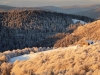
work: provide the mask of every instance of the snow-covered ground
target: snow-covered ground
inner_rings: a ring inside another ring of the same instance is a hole
[[[85,24],[87,23],[81,20],[73,19],[72,18],[73,23],[81,22],[79,23],[83,24]]]
[[[90,43],[88,44],[92,44],[95,43],[91,40],[86,40],[86,42]]]
[[[13,63],[17,60],[22,61],[23,60],[27,60],[35,57],[41,53],[50,53],[54,51],[61,51],[66,50],[70,50],[74,49],[75,50],[81,46],[75,45],[77,46],[72,46],[66,47],[55,49],[44,51],[36,53],[31,54],[27,54],[20,56],[12,58],[11,58],[9,62]]]
[[[16,61],[17,60],[21,61],[22,60],[27,60],[35,56],[35,54],[26,54],[24,55],[15,57],[10,59],[10,63],[11,61],[12,63]]]

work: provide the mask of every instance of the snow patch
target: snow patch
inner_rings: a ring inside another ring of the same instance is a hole
[[[74,24],[78,22],[82,24],[86,24],[87,23],[81,20],[73,19],[72,20]]]
[[[10,59],[10,62],[13,63],[17,60],[22,61],[23,60],[27,60],[31,58],[35,57],[35,56],[37,53],[33,54],[27,54],[20,56],[14,57]]]
[[[32,58],[33,59],[34,58],[41,53],[45,54],[50,53],[56,51],[57,52],[58,51],[71,50],[75,50],[81,47],[77,45],[73,46],[65,47],[61,48],[63,47],[59,48],[50,50],[39,52],[32,54],[26,54],[24,55],[11,58],[9,62],[13,63],[17,60],[22,61],[23,60],[27,60]]]
[[[89,44],[93,44],[95,43],[91,40],[86,40]]]

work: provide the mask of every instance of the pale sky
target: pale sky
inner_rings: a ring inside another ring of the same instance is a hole
[[[17,6],[22,6],[27,7],[28,6],[32,7],[45,6],[65,6],[76,5],[80,5],[93,4],[100,4],[100,0],[0,0],[0,5],[4,5]]]

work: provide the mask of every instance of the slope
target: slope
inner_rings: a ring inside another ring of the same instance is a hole
[[[14,9],[15,7],[4,5],[0,5],[0,11],[6,11]]]
[[[88,46],[80,47],[75,48],[77,49],[70,48],[72,49],[63,48],[59,48],[56,50],[54,50],[50,52],[44,53],[39,53],[36,57],[29,59],[31,60],[23,61],[15,61],[13,66],[11,70],[11,75],[13,74],[18,75],[26,75],[24,74],[28,75],[32,74],[39,75],[99,75],[100,73],[99,66],[100,68],[100,53],[99,46],[100,48],[100,43],[96,43],[96,44]],[[1,68],[5,68],[2,66],[9,66],[7,62],[7,64],[3,63],[5,64],[2,64]],[[5,73],[5,75],[7,74],[6,69],[4,69]],[[9,74],[10,71],[7,70]]]
[[[58,40],[55,44],[54,46],[56,47],[60,47],[58,46],[63,47],[64,47],[69,45],[77,43],[81,44],[85,44],[86,42],[86,40],[91,40],[96,41],[100,40],[100,35],[99,37],[100,33],[100,20],[90,23],[83,25],[85,26],[80,26],[71,34],[65,35],[67,36],[62,39],[63,40]]]
[[[87,16],[92,18],[99,19],[100,17],[100,7],[96,7],[98,8],[93,9],[80,12],[74,14],[78,15],[82,15]]]
[[[55,12],[63,13],[67,14],[65,13],[69,14],[73,14],[87,16],[93,18],[98,19],[100,15],[99,13],[100,11],[97,11],[100,9],[100,5],[81,5],[69,6],[57,7],[53,6],[49,6],[35,7],[15,7],[3,5],[0,5],[0,11],[5,11],[18,10],[41,10]]]
[[[95,9],[98,7],[100,7],[100,5],[76,5],[72,6],[66,6],[60,7],[66,10],[68,14],[69,13],[73,14],[86,11],[90,10]]]
[[[5,12],[1,12],[0,15],[0,44],[1,42],[0,49],[1,51],[8,50],[19,49],[17,48],[21,49],[27,47],[42,47],[40,46],[45,47],[53,47],[54,43],[59,39],[61,39],[66,35],[67,29],[71,24],[74,24],[73,19],[76,19],[84,21],[88,23],[89,22],[93,21],[93,19],[83,16],[79,16],[75,15],[67,14],[53,12],[38,10],[11,10],[13,11]],[[41,42],[44,41],[46,42]],[[47,42],[49,43],[46,43]]]

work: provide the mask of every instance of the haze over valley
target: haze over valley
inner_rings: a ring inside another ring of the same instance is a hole
[[[0,11],[4,11],[17,10],[26,10],[24,9],[31,10],[41,10],[55,12],[63,13],[68,14],[73,14],[82,16],[86,16],[94,19],[99,19],[100,15],[99,12],[100,14],[100,5],[99,4],[97,5],[80,5],[66,6],[57,7],[55,6],[48,6],[34,7],[16,7],[10,6],[0,5]]]

